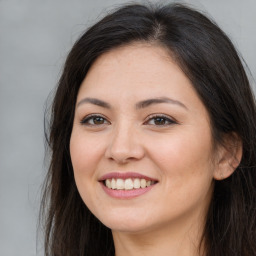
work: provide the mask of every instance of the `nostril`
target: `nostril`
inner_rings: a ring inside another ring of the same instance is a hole
[[[144,157],[144,153],[143,149],[138,149],[128,149],[120,150],[122,149],[116,150],[110,150],[106,151],[105,157],[112,161],[114,161],[118,163],[119,164],[126,164],[127,162],[140,160],[141,159]]]
[[[132,135],[134,135],[127,127],[123,127],[122,130],[119,126],[119,130],[114,133],[113,134],[105,153],[105,157],[120,164],[124,164],[130,161],[138,160],[142,158],[144,155],[144,150],[141,144],[139,139],[135,136]]]

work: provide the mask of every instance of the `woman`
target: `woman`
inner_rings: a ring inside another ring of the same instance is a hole
[[[256,166],[256,113],[255,102],[242,64],[230,40],[213,22],[198,12],[181,5],[173,4],[164,6],[127,5],[108,15],[92,27],[77,41],[69,54],[54,98],[49,140],[52,156],[46,183],[42,208],[46,218],[46,255],[123,255],[202,255],[249,256],[256,255]]]

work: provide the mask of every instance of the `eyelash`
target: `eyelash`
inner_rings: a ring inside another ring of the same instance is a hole
[[[80,123],[83,125],[91,126],[95,126],[104,125],[105,123],[106,120],[108,124],[111,122],[107,121],[107,119],[103,116],[95,114],[92,114],[87,116],[83,119],[82,119]],[[104,123],[104,124],[90,124],[89,121],[92,120],[96,120],[94,119],[99,118],[103,119]]]
[[[171,118],[165,115],[161,114],[153,114],[149,116],[148,115],[146,122],[144,122],[144,124],[147,123],[149,123],[149,121],[154,120],[156,121],[156,119],[161,119],[165,121],[165,122],[169,122],[166,124],[167,123],[163,124],[150,124],[148,125],[163,126],[169,126],[175,124],[177,124],[177,122]]]
[[[177,122],[171,118],[165,115],[161,114],[153,114],[149,116],[148,116],[146,121],[142,124],[145,124],[157,126],[169,126],[175,124],[177,124]],[[83,125],[92,126],[102,126],[100,125],[110,124],[110,123],[104,116],[95,114],[90,114],[92,115],[87,116],[83,119],[82,119],[80,123]],[[101,124],[91,124],[89,123],[91,120],[94,121],[97,119],[95,118],[102,118],[100,119],[104,122]],[[156,119],[161,119],[157,121],[162,121],[166,122],[163,124],[159,124],[153,123],[155,124],[149,124],[149,121],[154,120],[155,120],[156,123]],[[166,123],[167,122],[167,125]]]

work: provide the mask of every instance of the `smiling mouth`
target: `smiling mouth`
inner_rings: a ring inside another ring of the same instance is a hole
[[[128,178],[124,179],[118,178],[114,178],[110,179],[107,179],[101,182],[108,188],[112,190],[131,190],[145,188],[149,187],[157,183],[156,181],[151,180],[147,180],[143,178]]]

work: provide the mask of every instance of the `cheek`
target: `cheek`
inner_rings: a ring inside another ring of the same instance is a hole
[[[103,146],[99,139],[95,138],[92,136],[86,136],[82,134],[79,132],[74,131],[71,136],[70,143],[70,149],[71,159],[73,166],[73,167],[75,174],[81,172],[81,174],[85,175],[89,175],[94,172],[96,165],[99,161],[100,157],[101,158],[104,151]]]
[[[93,209],[97,208],[95,205],[95,188],[98,184],[97,179],[96,172],[98,164],[102,155],[102,145],[96,139],[91,136],[86,136],[80,131],[74,129],[71,135],[70,144],[70,150],[71,160],[73,168],[75,181],[77,188],[82,199],[89,209]]]
[[[151,157],[158,167],[159,173],[168,178],[163,180],[167,183],[165,187],[176,188],[171,191],[184,191],[184,193],[190,193],[191,190],[195,191],[200,187],[206,188],[211,184],[213,173],[213,165],[211,160],[212,156],[211,138],[210,133],[197,133],[191,134],[191,130],[190,132],[183,132],[178,135],[176,134],[171,135],[166,139],[162,141],[160,140],[156,143],[153,142],[150,149]]]
[[[194,209],[201,209],[203,213],[207,207],[212,195],[213,166],[210,159],[211,153],[210,146],[210,140],[205,140],[205,144],[199,143],[194,139],[190,139],[184,140],[185,136],[180,137],[178,136],[174,136],[176,137],[159,144],[156,148],[152,146],[152,158],[158,169],[163,186],[162,194],[164,195],[163,200],[170,203],[165,204],[165,210],[167,219],[170,212],[174,216],[179,216],[181,212],[185,213]]]
[[[210,136],[196,136],[183,132],[183,133],[167,136],[161,140],[158,139],[157,141],[152,140],[150,147],[151,157],[156,159],[159,159],[158,163],[165,163],[165,165],[173,166],[180,165],[184,167],[194,165],[202,165],[209,164],[212,154],[211,144],[211,140]]]
[[[87,205],[91,205],[92,192],[97,184],[97,180],[96,171],[104,150],[103,149],[103,145],[99,143],[99,141],[91,136],[86,136],[82,134],[84,133],[74,131],[71,136],[70,143],[70,150],[71,160],[73,167],[74,175],[76,184],[79,192],[83,200]]]

